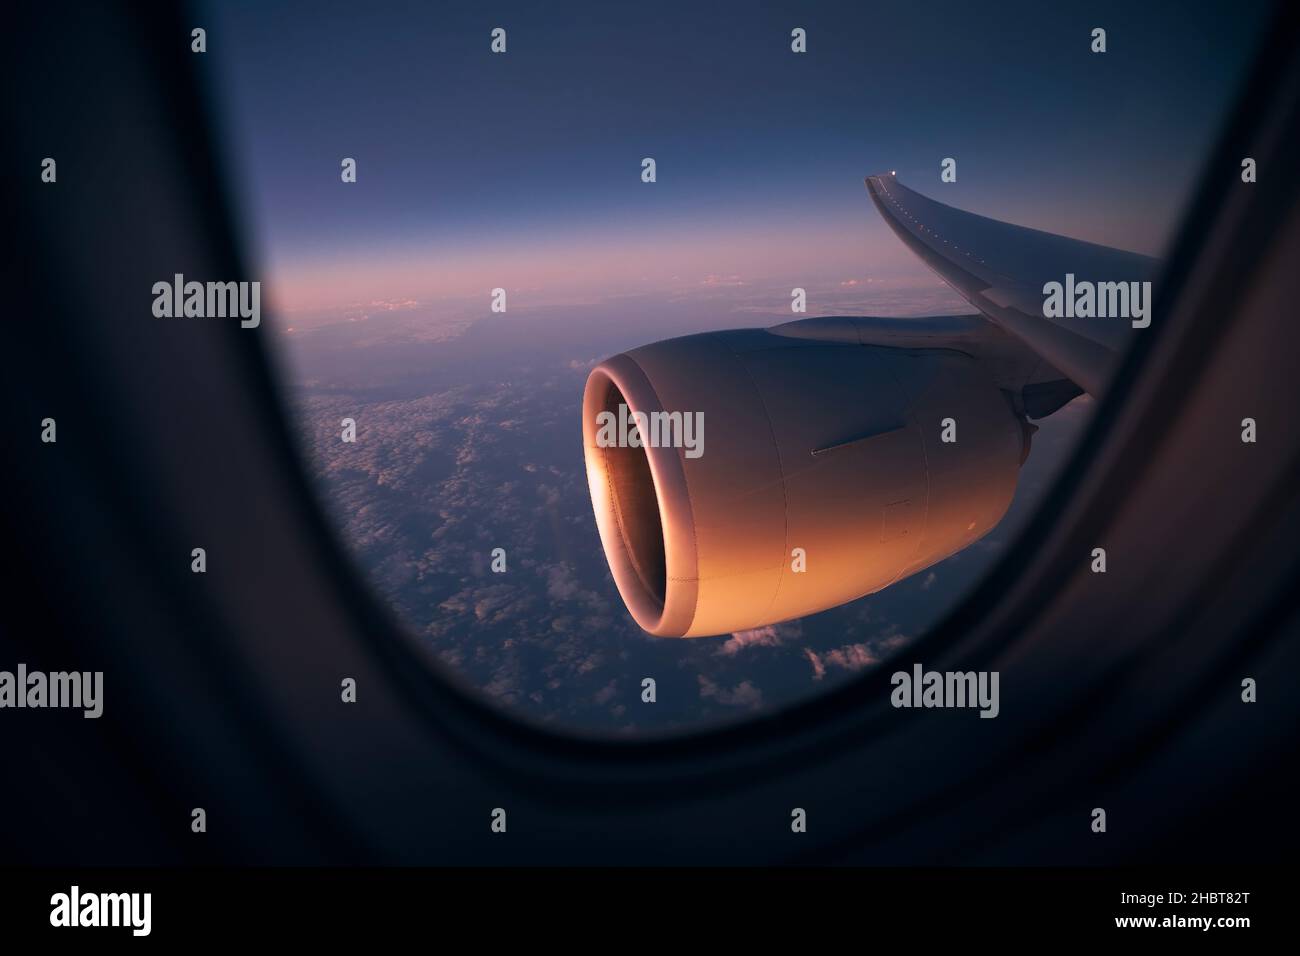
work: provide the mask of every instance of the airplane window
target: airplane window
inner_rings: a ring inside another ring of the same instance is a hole
[[[1265,4],[1096,4],[1085,18],[1054,4],[1012,3],[988,9],[955,2],[882,8],[841,2],[794,14],[742,5],[567,12],[529,3],[500,9],[373,4],[211,5],[208,70],[248,244],[262,265],[270,335],[309,471],[355,565],[448,672],[523,718],[590,735],[679,732],[782,708],[887,663],[954,607],[1006,549],[1064,464],[1126,346],[1149,327],[1160,263],[1265,25]]]

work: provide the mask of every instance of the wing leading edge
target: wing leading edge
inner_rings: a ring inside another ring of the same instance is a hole
[[[915,254],[987,318],[1022,342],[1092,395],[1099,394],[1133,327],[1122,318],[1045,318],[1043,310],[1045,283],[1065,281],[1068,274],[1078,283],[1149,282],[1155,279],[1160,261],[1141,255],[991,219],[936,202],[899,183],[892,174],[869,176],[865,181],[871,199],[888,225]]]

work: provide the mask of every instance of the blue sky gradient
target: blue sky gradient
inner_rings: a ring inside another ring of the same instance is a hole
[[[942,201],[988,215],[1154,255],[1167,241],[1243,73],[1263,18],[1265,4],[1051,3],[625,4],[368,4],[325,2],[303,6],[240,2],[212,6],[209,49],[253,246],[284,279],[402,259],[495,260],[571,252],[577,261],[592,248],[627,242],[636,252],[707,236],[708,246],[687,258],[712,273],[706,249],[776,243],[753,267],[771,269],[784,237],[795,248],[815,244],[831,275],[877,259],[901,271],[913,268],[877,221],[861,185],[864,174],[896,168],[902,181]],[[359,160],[359,182],[345,188],[338,179],[343,156]],[[489,52],[489,31],[499,25],[509,31],[506,55]],[[958,182],[940,184],[939,162],[948,155],[958,160]],[[640,160],[649,155],[658,161],[658,183],[640,183]],[[808,54],[789,51],[793,26],[808,30]],[[1108,53],[1089,52],[1094,26],[1108,30]],[[625,277],[610,275],[611,293]]]

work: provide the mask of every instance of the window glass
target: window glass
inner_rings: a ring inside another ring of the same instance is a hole
[[[770,326],[816,316],[928,317],[976,312],[885,224],[863,181],[882,172],[933,201],[999,220],[1158,258],[1166,251],[1247,68],[1267,10],[1264,4],[1090,4],[1085,17],[1067,4],[822,4],[800,11],[736,5],[479,4],[212,4],[206,64],[249,248],[260,268],[271,315],[266,321],[309,471],[355,565],[450,672],[514,714],[581,733],[634,734],[682,731],[784,707],[883,664],[955,606],[1003,553],[1058,472],[1097,401],[1086,393],[1039,420],[1007,513],[973,543],[875,593],[800,617],[688,640],[649,636],[628,613],[598,534],[583,447],[583,386],[598,363],[627,349],[697,332]],[[861,542],[863,556],[917,531],[922,514],[894,507]],[[790,417],[809,413],[805,389],[779,402]],[[823,553],[845,553],[819,541],[806,555],[811,575]],[[705,454],[729,447],[705,426]],[[887,418],[868,407],[853,422]]]

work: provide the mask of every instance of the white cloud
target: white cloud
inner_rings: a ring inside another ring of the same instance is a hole
[[[762,691],[749,680],[744,680],[729,690],[719,685],[704,675],[697,675],[700,688],[700,697],[706,699],[714,699],[723,705],[756,709],[762,706]]]
[[[857,671],[877,663],[881,660],[866,642],[847,645],[821,653],[808,648],[803,649],[813,669],[813,680],[818,681],[824,678],[829,668],[837,668],[849,671]]]
[[[748,647],[769,647],[778,646],[791,639],[800,637],[803,629],[798,621],[768,625],[754,629],[734,632],[728,640],[721,645],[717,653],[726,656],[735,656]]]

